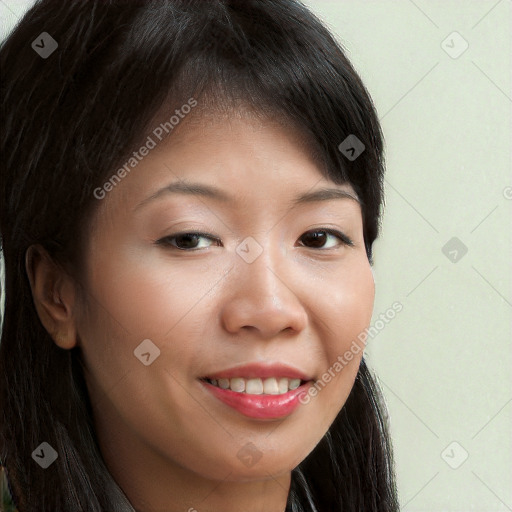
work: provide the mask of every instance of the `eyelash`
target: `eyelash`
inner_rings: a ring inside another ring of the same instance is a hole
[[[189,231],[185,231],[170,235],[165,237],[154,242],[158,245],[163,245],[184,252],[193,252],[202,250],[204,248],[181,249],[169,242],[181,236],[192,235],[207,238],[213,241],[219,241],[219,239],[205,232]],[[301,236],[314,233],[325,233],[334,236],[340,240],[342,245],[353,247],[354,245],[353,241],[343,233],[337,230],[329,228],[316,228],[305,233]],[[323,251],[332,250],[337,248],[329,248],[327,249],[317,249]]]

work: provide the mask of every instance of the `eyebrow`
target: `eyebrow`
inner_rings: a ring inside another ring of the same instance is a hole
[[[199,183],[180,181],[176,181],[160,189],[137,205],[134,209],[134,211],[157,199],[170,194],[181,194],[193,196],[199,196],[216,200],[225,203],[232,203],[236,200],[224,191],[214,186]],[[293,200],[292,204],[297,205],[316,202],[344,199],[350,199],[355,201],[359,204],[362,204],[358,197],[347,191],[335,188],[322,188],[317,190],[303,193]]]

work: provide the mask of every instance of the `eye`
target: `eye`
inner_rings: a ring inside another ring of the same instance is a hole
[[[156,244],[161,245],[170,246],[183,251],[193,251],[203,249],[209,245],[198,246],[197,244],[200,239],[207,239],[215,242],[219,246],[220,240],[213,236],[203,232],[183,232],[167,236],[155,242]],[[312,244],[312,248],[322,249],[323,250],[335,248],[335,247],[321,248],[331,236],[341,241],[341,245],[353,246],[354,245],[351,239],[341,232],[330,228],[319,228],[306,232],[300,239],[309,240],[308,244]]]
[[[341,241],[342,245],[352,246],[354,245],[351,239],[341,232],[330,228],[320,228],[313,230],[306,233],[300,238],[308,240],[313,244],[313,248],[322,248],[322,247],[330,237],[335,237]],[[323,250],[335,248],[336,247],[329,247],[321,249]]]
[[[178,249],[186,251],[191,251],[205,248],[203,246],[197,246],[197,241],[202,238],[211,240],[219,242],[219,240],[212,236],[206,233],[200,232],[185,232],[165,237],[155,242],[160,245],[169,245]],[[176,243],[172,243],[173,240]]]

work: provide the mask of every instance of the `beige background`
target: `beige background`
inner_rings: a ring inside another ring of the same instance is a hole
[[[511,217],[512,195],[511,168],[511,1],[341,0],[311,0],[305,1],[337,35],[373,97],[385,132],[387,157],[386,204],[382,236],[375,244],[375,275],[377,291],[373,324],[379,332],[368,342],[368,362],[377,372],[388,404],[394,442],[400,498],[404,512],[512,511],[512,483],[511,288]],[[0,0],[1,38],[32,1]],[[404,309],[383,327],[376,321],[397,300]]]

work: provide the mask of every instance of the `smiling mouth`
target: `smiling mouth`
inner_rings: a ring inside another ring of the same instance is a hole
[[[283,395],[298,388],[308,381],[296,378],[292,379],[285,377],[271,377],[263,379],[259,378],[249,378],[239,377],[214,379],[206,377],[201,380],[221,389],[235,391],[233,392],[250,395]]]

